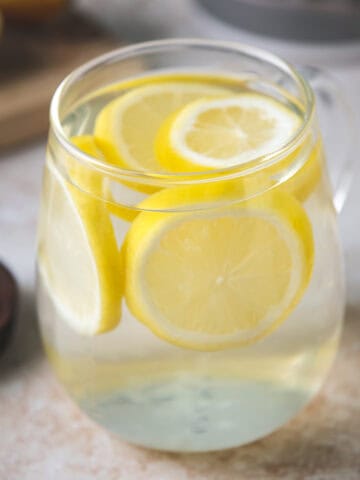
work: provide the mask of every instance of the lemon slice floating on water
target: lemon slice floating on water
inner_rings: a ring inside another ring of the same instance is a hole
[[[194,172],[238,166],[259,158],[263,155],[274,152],[290,141],[301,125],[301,117],[289,108],[271,97],[258,93],[244,93],[215,99],[201,99],[193,102],[178,110],[164,122],[158,132],[155,143],[157,158],[165,170],[176,172]],[[274,178],[273,183],[276,184],[276,177],[286,174],[286,168],[292,168],[293,163],[301,158],[302,166],[289,179],[284,182],[281,188],[293,194],[301,201],[306,200],[321,178],[322,168],[321,150],[319,142],[312,147],[312,139],[308,139],[287,157],[265,169],[262,173],[251,175],[258,181],[259,191],[268,186],[263,184]]]
[[[201,171],[240,165],[281,148],[294,136],[301,124],[301,116],[277,100],[264,94],[243,92],[235,95],[228,85],[216,85],[213,78],[199,80],[175,78],[168,79],[166,75],[152,78],[150,83],[138,86],[108,103],[100,112],[96,120],[94,134],[96,142],[108,161],[127,169],[175,172]],[[294,174],[284,185],[284,189],[295,195],[299,200],[304,201],[316,186],[321,176],[322,168],[320,158],[312,152],[304,162],[304,167]],[[268,175],[281,176],[281,170],[294,161],[294,154],[272,167]],[[146,193],[154,193],[158,188],[136,182],[124,182],[127,187]],[[259,190],[264,186],[260,183]]]
[[[178,346],[207,351],[239,346],[253,343],[267,335],[283,322],[301,299],[310,279],[313,262],[313,240],[311,226],[306,214],[301,206],[292,196],[280,191],[271,191],[263,195],[229,207],[197,212],[195,208],[201,207],[201,190],[194,190],[190,187],[180,187],[156,193],[140,205],[147,209],[156,208],[171,209],[186,208],[194,211],[177,213],[141,212],[134,221],[126,239],[126,260],[127,268],[126,299],[133,314],[157,335]]]
[[[264,155],[275,151],[286,144],[292,137],[300,125],[300,117],[279,102],[265,95],[244,93],[238,95],[215,99],[200,99],[189,104],[175,114],[166,121],[159,132],[156,141],[156,150],[158,158],[164,168],[181,172],[225,168],[243,164]]]
[[[114,232],[105,203],[95,196],[102,194],[102,177],[70,159],[69,170],[70,176],[90,193],[86,193],[65,180],[50,160],[49,165],[47,206],[48,211],[44,213],[41,228],[42,235],[39,249],[40,269],[56,305],[63,317],[74,330],[80,334],[91,335],[102,333],[114,328],[119,323],[121,312],[121,301],[124,289],[123,266],[123,259],[118,249]],[[95,157],[99,154],[91,136],[74,137],[72,141],[78,148]]]
[[[157,82],[155,78],[152,84],[139,87],[130,92],[123,95],[108,103],[99,113],[96,120],[94,133],[96,141],[107,158],[114,163],[127,169],[160,171],[160,166],[154,153],[154,142],[159,128],[168,116],[190,102],[202,97],[216,97],[227,94],[229,90],[223,87],[205,84],[200,81],[175,81],[163,82],[163,77],[159,77]]]

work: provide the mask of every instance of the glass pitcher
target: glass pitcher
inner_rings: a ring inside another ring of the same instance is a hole
[[[321,387],[338,349],[344,310],[344,275],[336,222],[336,209],[342,206],[351,175],[346,161],[333,198],[316,113],[314,94],[307,80],[289,64],[265,51],[234,43],[178,39],[144,43],[116,50],[75,70],[58,88],[51,104],[51,122],[39,225],[37,302],[44,346],[56,373],[75,402],[91,418],[130,443],[170,451],[207,451],[235,447],[258,439],[281,427],[311,400]],[[318,94],[329,123],[347,113],[333,90],[333,84],[317,69],[304,70]]]

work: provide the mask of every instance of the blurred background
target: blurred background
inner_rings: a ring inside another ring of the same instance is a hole
[[[355,0],[121,0],[6,0],[0,0],[1,24],[0,62],[0,98],[2,107],[0,114],[0,148],[15,145],[45,133],[47,129],[48,106],[52,93],[61,79],[75,67],[90,58],[122,44],[166,37],[206,37],[240,41],[265,47],[293,62],[324,66],[337,70],[346,77],[348,67],[352,72],[360,63],[360,1]]]

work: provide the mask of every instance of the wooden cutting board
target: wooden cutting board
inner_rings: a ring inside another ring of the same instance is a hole
[[[113,39],[88,21],[74,13],[68,13],[62,17],[45,25],[27,25],[19,26],[6,23],[0,45],[0,149],[24,142],[38,136],[46,134],[48,127],[48,115],[50,100],[57,86],[65,76],[82,63],[100,54],[119,46],[119,42]]]

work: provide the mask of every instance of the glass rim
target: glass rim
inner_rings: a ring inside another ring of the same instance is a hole
[[[199,183],[246,175],[267,168],[281,159],[290,151],[294,150],[306,135],[311,125],[314,114],[314,94],[307,80],[288,62],[266,50],[243,43],[232,41],[223,41],[195,38],[176,38],[174,39],[165,39],[142,42],[115,49],[96,57],[73,70],[58,86],[52,98],[50,106],[50,128],[57,140],[67,153],[92,169],[114,177],[132,178],[145,183],[159,182],[182,183]],[[188,47],[212,49],[235,54],[246,54],[276,67],[289,74],[303,93],[305,100],[304,116],[301,126],[290,140],[278,149],[272,152],[258,156],[242,164],[204,171],[184,172],[169,172],[129,169],[120,166],[114,165],[85,153],[74,145],[65,133],[60,117],[60,105],[70,87],[88,74],[104,66],[148,53],[166,49],[166,47]]]

